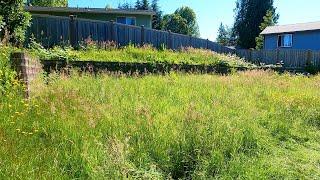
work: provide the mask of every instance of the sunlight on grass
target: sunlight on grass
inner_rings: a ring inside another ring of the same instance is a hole
[[[213,178],[234,179],[238,178],[263,179],[315,179],[320,176],[320,139],[320,76],[308,78],[303,76],[279,75],[272,72],[252,71],[228,76],[207,75],[170,74],[163,76],[153,76],[133,77],[105,75],[94,77],[87,75],[66,77],[53,74],[46,80],[47,85],[40,79],[33,83],[32,99],[28,102],[16,95],[2,96],[0,102],[0,144],[0,178],[9,177],[17,178],[74,179],[107,179],[138,178],[147,179],[184,178],[207,179]]]

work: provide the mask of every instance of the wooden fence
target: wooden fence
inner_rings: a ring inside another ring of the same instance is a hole
[[[202,39],[190,36],[178,34],[170,32],[151,29],[146,28],[142,26],[141,27],[133,26],[111,22],[83,19],[71,17],[63,17],[43,15],[33,15],[31,28],[29,28],[28,35],[32,35],[46,47],[51,47],[56,45],[60,45],[65,43],[69,43],[74,46],[78,45],[78,43],[90,39],[99,43],[111,41],[115,42],[120,46],[125,46],[131,43],[137,45],[150,44],[157,48],[164,46],[170,49],[176,50],[185,47],[190,47],[208,49],[220,52],[228,53],[232,53],[233,50],[210,41],[207,39]]]
[[[286,68],[290,69],[303,68],[309,67],[320,68],[320,51],[302,50],[289,50],[279,49],[277,50],[237,50],[236,53],[238,56],[252,62],[261,63],[268,65],[273,64],[280,64]]]
[[[203,39],[185,35],[151,29],[146,28],[142,26],[140,27],[127,25],[111,22],[83,19],[79,19],[72,17],[63,17],[43,15],[33,15],[32,24],[28,32],[28,36],[32,35],[46,47],[51,47],[55,45],[70,44],[73,46],[78,46],[80,42],[90,39],[98,43],[109,42],[111,41],[120,46],[125,46],[129,44],[141,45],[145,44],[149,44],[157,48],[164,46],[170,49],[176,50],[184,47],[188,47],[208,49],[219,53],[234,54],[251,62],[269,64],[281,64],[287,68],[304,68],[309,65],[320,67],[320,51],[290,50],[235,50],[220,45],[207,39]]]

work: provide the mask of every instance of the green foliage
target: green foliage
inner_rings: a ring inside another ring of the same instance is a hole
[[[231,46],[235,44],[233,44],[232,29],[228,28],[228,26],[224,26],[221,22],[219,29],[218,30],[218,35],[216,41],[220,44],[224,46]]]
[[[24,5],[23,0],[12,0],[10,1],[0,1],[0,16],[2,16],[4,25],[3,29],[4,33],[3,32],[4,39],[6,39],[15,45],[22,45],[25,39],[25,32],[29,26],[30,25],[31,15],[28,13],[24,11]]]
[[[143,1],[137,0],[135,4],[135,9],[140,10],[150,10],[150,5],[148,0],[141,0]]]
[[[188,7],[182,7],[178,9],[172,14],[166,15],[165,14],[163,21],[165,31],[166,30],[170,30],[171,32],[199,37],[200,35],[195,12],[190,8]]]
[[[275,16],[278,16],[274,11],[270,10],[268,10],[266,14],[263,18],[263,21],[260,26],[260,30],[262,31],[269,26],[272,26],[276,24],[278,19],[279,18]],[[263,35],[258,35],[260,36],[256,37],[256,49],[263,49],[264,39]]]
[[[17,76],[16,72],[12,70],[10,62],[10,54],[15,51],[17,51],[17,49],[12,47],[0,45],[0,97],[5,96],[13,96],[18,94],[21,93],[22,87],[21,83],[17,80]],[[1,106],[0,104],[0,108],[1,110]]]
[[[264,20],[264,16],[266,15],[269,10],[273,12],[274,16],[274,20],[272,21],[276,22],[279,17],[278,14],[275,13],[275,9],[273,5],[273,0],[237,0],[237,2],[235,12],[236,13],[235,17],[235,21],[234,28],[237,38],[237,44],[242,48],[248,49],[257,47],[256,46],[256,37],[258,37],[261,31],[260,27],[259,27]]]
[[[254,65],[247,63],[241,59],[235,56],[229,55],[224,55],[216,53],[211,51],[191,48],[185,49],[178,51],[174,51],[166,49],[164,45],[160,50],[158,50],[149,46],[140,47],[136,47],[132,45],[124,47],[119,49],[115,48],[104,49],[100,49],[95,46],[91,46],[82,47],[85,49],[74,50],[70,47],[55,47],[52,49],[47,50],[37,43],[33,42],[28,52],[41,58],[39,59],[51,60],[64,59],[72,61],[72,60],[91,61],[114,62],[127,62],[150,63],[172,63],[179,64],[202,65],[221,65],[223,64],[229,67],[253,67]]]
[[[270,72],[254,71],[252,72],[238,73],[230,76],[174,74],[159,76],[127,77],[118,74],[114,76],[101,75],[95,76],[82,75],[60,76],[53,74],[44,82],[40,80],[32,82],[33,89],[30,100],[26,101],[19,97],[1,96],[0,130],[0,179],[23,179],[27,177],[31,179],[318,179],[320,175],[319,165],[320,159],[319,149],[320,145],[319,113],[320,109],[319,76],[309,77],[276,74]]]
[[[31,4],[33,6],[51,7],[68,7],[68,0],[28,0],[28,4]]]
[[[153,17],[152,23],[152,27],[153,29],[162,30],[163,28],[163,12],[161,11],[159,6],[158,3],[159,0],[153,0],[151,6],[152,10],[156,13]]]

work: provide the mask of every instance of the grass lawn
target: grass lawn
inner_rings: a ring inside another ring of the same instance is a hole
[[[320,75],[309,78],[302,76],[279,75],[271,72],[253,71],[227,76],[207,75],[170,74],[165,76],[121,77],[102,75],[98,77],[85,76],[59,77],[53,74],[46,85],[40,80],[34,82],[31,101],[26,101],[14,93],[10,93],[0,98],[0,180],[9,177],[20,179],[28,178],[33,179],[112,179],[135,178],[150,179],[183,178],[206,179],[211,178],[234,179],[240,178],[257,179],[316,179],[320,177]]]

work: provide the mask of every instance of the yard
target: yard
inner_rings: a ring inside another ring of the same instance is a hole
[[[227,76],[172,73],[164,76],[152,75],[140,77],[132,77],[113,75],[102,75],[95,77],[75,74],[68,77],[51,74],[46,85],[41,78],[33,82],[31,100],[27,101],[15,93],[8,93],[0,98],[0,143],[0,178],[10,177],[20,179],[26,178],[63,179],[110,179],[135,178],[150,179],[183,178],[206,179],[211,178],[234,179],[238,178],[259,179],[317,179],[320,175],[320,91],[320,76],[306,77],[286,74],[280,75],[273,72],[255,71],[248,71]]]

